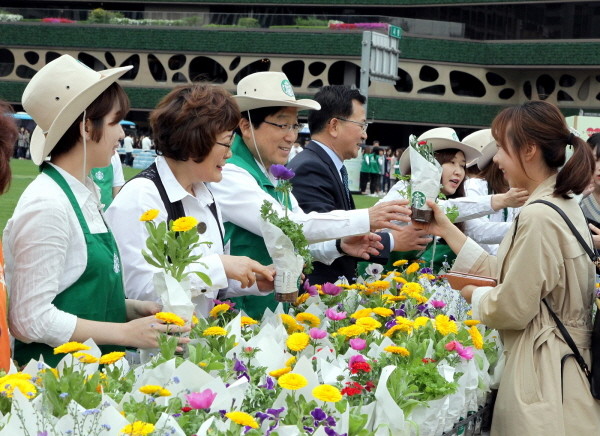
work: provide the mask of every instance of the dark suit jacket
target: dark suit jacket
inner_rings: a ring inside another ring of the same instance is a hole
[[[327,212],[335,210],[354,210],[355,206],[352,197],[348,200],[345,194],[343,185],[339,173],[329,155],[317,144],[310,141],[303,152],[297,155],[286,165],[295,171],[296,175],[291,181],[293,186],[292,192],[304,212]],[[350,282],[354,282],[357,264],[360,259],[348,256],[342,256],[329,265],[314,261],[314,270],[308,277],[311,284],[321,284],[327,282],[334,282],[341,276],[345,276]],[[378,258],[372,257],[370,261],[385,264],[389,255],[390,249],[389,236],[385,234],[381,236],[384,247]]]

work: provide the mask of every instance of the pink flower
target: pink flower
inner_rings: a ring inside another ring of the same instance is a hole
[[[330,320],[337,321],[345,319],[347,317],[347,313],[345,312],[338,312],[334,309],[330,308],[325,311],[325,314]]]
[[[359,338],[354,338],[349,340],[349,343],[352,349],[359,351],[364,349],[366,346],[366,340]]]
[[[323,285],[322,284],[322,289],[323,293],[329,295],[333,296],[337,296],[341,291],[342,289],[339,287],[331,283],[328,282]]]
[[[309,334],[312,339],[322,339],[326,337],[327,336],[327,332],[323,330],[316,328],[312,328],[309,330]]]
[[[441,309],[445,307],[446,305],[447,304],[443,301],[439,300],[432,300],[428,302],[436,309]]]
[[[351,367],[356,363],[362,363],[366,362],[366,360],[363,355],[359,354],[358,354],[350,357],[349,363],[349,367]]]
[[[463,359],[467,360],[471,360],[473,358],[474,354],[472,347],[464,347],[460,342],[456,341],[451,341],[445,345],[446,350],[451,351],[456,351],[459,356]]]
[[[453,351],[457,349],[457,347],[462,347],[462,345],[457,341],[451,341],[445,345],[445,349],[449,351]]]
[[[303,288],[310,296],[314,296],[318,295],[318,292],[315,286],[311,286],[308,279],[307,279],[304,281]]]
[[[185,396],[188,403],[193,409],[208,409],[212,404],[217,394],[209,389],[206,389],[205,391],[192,393]]]

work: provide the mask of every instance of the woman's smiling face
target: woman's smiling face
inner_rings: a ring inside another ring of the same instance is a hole
[[[465,178],[465,174],[466,162],[464,153],[462,151],[458,151],[451,160],[442,164],[442,176],[441,181],[443,194],[450,196],[454,194]]]

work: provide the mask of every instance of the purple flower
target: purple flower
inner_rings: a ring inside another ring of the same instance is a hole
[[[332,416],[328,416],[326,419],[326,421],[327,425],[331,427],[335,427],[337,423],[336,422],[335,418]]]
[[[282,407],[278,409],[273,409],[271,408],[267,409],[267,413],[274,417],[275,418],[279,418],[279,416],[285,409],[285,407]]]
[[[366,346],[366,342],[364,339],[360,338],[354,338],[349,340],[349,343],[352,349],[359,351],[364,349]]]
[[[400,316],[404,317],[406,316],[406,312],[402,309],[396,309],[395,312],[395,316]]]
[[[237,304],[229,300],[223,301],[217,300],[219,299],[214,299],[213,301],[215,305],[223,304],[227,304],[232,310],[236,305]]]
[[[303,430],[304,430],[309,434],[313,434],[314,430],[314,428],[306,426],[303,426]]]
[[[337,321],[345,319],[347,317],[347,313],[345,312],[338,312],[334,309],[330,308],[325,311],[325,314],[330,320]]]
[[[446,305],[447,304],[443,301],[439,300],[432,300],[428,302],[436,309],[441,309],[445,307]]]
[[[188,403],[193,409],[208,409],[212,404],[217,394],[209,389],[207,389],[201,392],[192,393],[185,396]]]
[[[288,180],[294,177],[295,175],[294,171],[285,167],[284,165],[276,164],[272,165],[271,164],[270,170],[271,174],[277,179],[282,180]]]
[[[258,387],[264,388],[268,390],[273,390],[274,388],[274,382],[272,378],[267,376],[266,379],[265,384]]]
[[[422,273],[420,274],[432,274],[433,272],[431,268],[425,267],[426,268],[422,268],[420,272]]]
[[[310,412],[311,416],[316,420],[314,421],[321,421],[325,419],[326,419],[327,415],[321,408],[315,408]]]
[[[386,321],[385,327],[388,329],[392,327],[397,324],[396,320],[394,319],[392,319],[387,322]]]
[[[37,436],[48,436],[48,432],[46,431],[38,431]]]
[[[322,290],[324,294],[330,295],[332,296],[336,296],[340,293],[342,289],[339,287],[331,283],[327,282],[322,286]]]
[[[314,296],[318,295],[318,291],[316,287],[315,286],[311,286],[308,279],[306,279],[303,284],[303,288],[305,292],[307,292],[310,296]]]
[[[234,364],[234,368],[233,366],[234,371],[239,372],[247,372],[247,367],[243,364],[244,363],[236,358],[234,358],[235,363]]]
[[[309,334],[312,339],[322,339],[326,337],[327,336],[327,332],[323,330],[316,328],[312,328],[309,330]]]
[[[361,362],[361,363],[366,362],[366,360],[363,355],[359,354],[358,354],[350,357],[349,362],[349,367],[356,363]]]

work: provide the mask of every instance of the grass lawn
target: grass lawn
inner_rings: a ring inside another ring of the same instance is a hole
[[[40,169],[29,160],[21,160],[11,159],[12,179],[8,192],[0,197],[0,232],[3,230],[8,220],[11,216],[21,194],[32,180],[36,177]],[[375,204],[379,198],[360,195],[354,195],[353,197],[357,208],[368,208]],[[124,167],[124,174],[126,181],[137,174],[139,170],[127,167]]]

